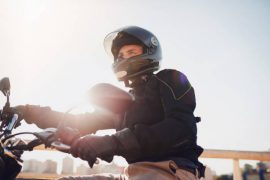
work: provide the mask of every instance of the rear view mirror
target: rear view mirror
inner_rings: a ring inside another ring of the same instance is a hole
[[[5,96],[7,96],[9,94],[10,88],[10,83],[9,78],[6,77],[0,80],[0,89]]]

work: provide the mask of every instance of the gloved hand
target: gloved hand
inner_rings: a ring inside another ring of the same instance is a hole
[[[75,157],[79,157],[84,160],[88,161],[89,167],[90,165],[91,168],[98,158],[102,159],[108,162],[112,161],[114,155],[116,155],[118,150],[119,144],[117,140],[114,136],[104,136],[86,135],[74,141],[71,146],[70,153]]]

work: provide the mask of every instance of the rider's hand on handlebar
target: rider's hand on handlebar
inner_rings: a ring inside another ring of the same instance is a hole
[[[98,158],[102,159],[108,162],[111,162],[118,149],[118,141],[112,136],[104,136],[86,135],[74,141],[71,146],[70,153],[75,157],[79,157],[84,160],[87,160],[90,167],[92,167]]]

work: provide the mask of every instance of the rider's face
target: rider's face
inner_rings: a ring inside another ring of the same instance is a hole
[[[118,54],[118,58],[116,59],[121,60],[129,59],[129,58],[143,54],[143,47],[139,45],[126,45],[122,47],[121,48]]]

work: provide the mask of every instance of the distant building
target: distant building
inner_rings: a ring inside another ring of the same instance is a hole
[[[109,163],[111,164],[105,163],[107,164],[102,164],[94,165],[93,168],[90,168],[89,166],[81,164],[76,170],[76,174],[83,175],[95,174],[106,173],[118,174],[123,172],[124,168],[125,167],[118,166],[118,165],[114,163]]]
[[[73,159],[69,157],[65,157],[62,162],[62,174],[71,174],[73,173],[74,163]]]
[[[32,159],[30,160],[25,160],[23,163],[23,167],[22,172],[31,172],[42,173],[43,169],[43,163],[39,161]]]
[[[42,172],[44,173],[55,174],[56,174],[57,168],[57,163],[54,161],[50,160],[46,160],[43,165],[44,168]]]
[[[28,160],[24,161],[23,165],[23,169],[22,172],[26,172],[41,173],[47,173],[56,174],[57,167],[57,163],[51,160],[46,160],[48,161],[42,162],[37,160],[31,159],[32,160]]]
[[[101,164],[96,166],[97,168],[98,173],[107,173],[118,174],[123,172],[124,171],[124,167],[119,166],[113,162],[112,163],[106,164]]]

